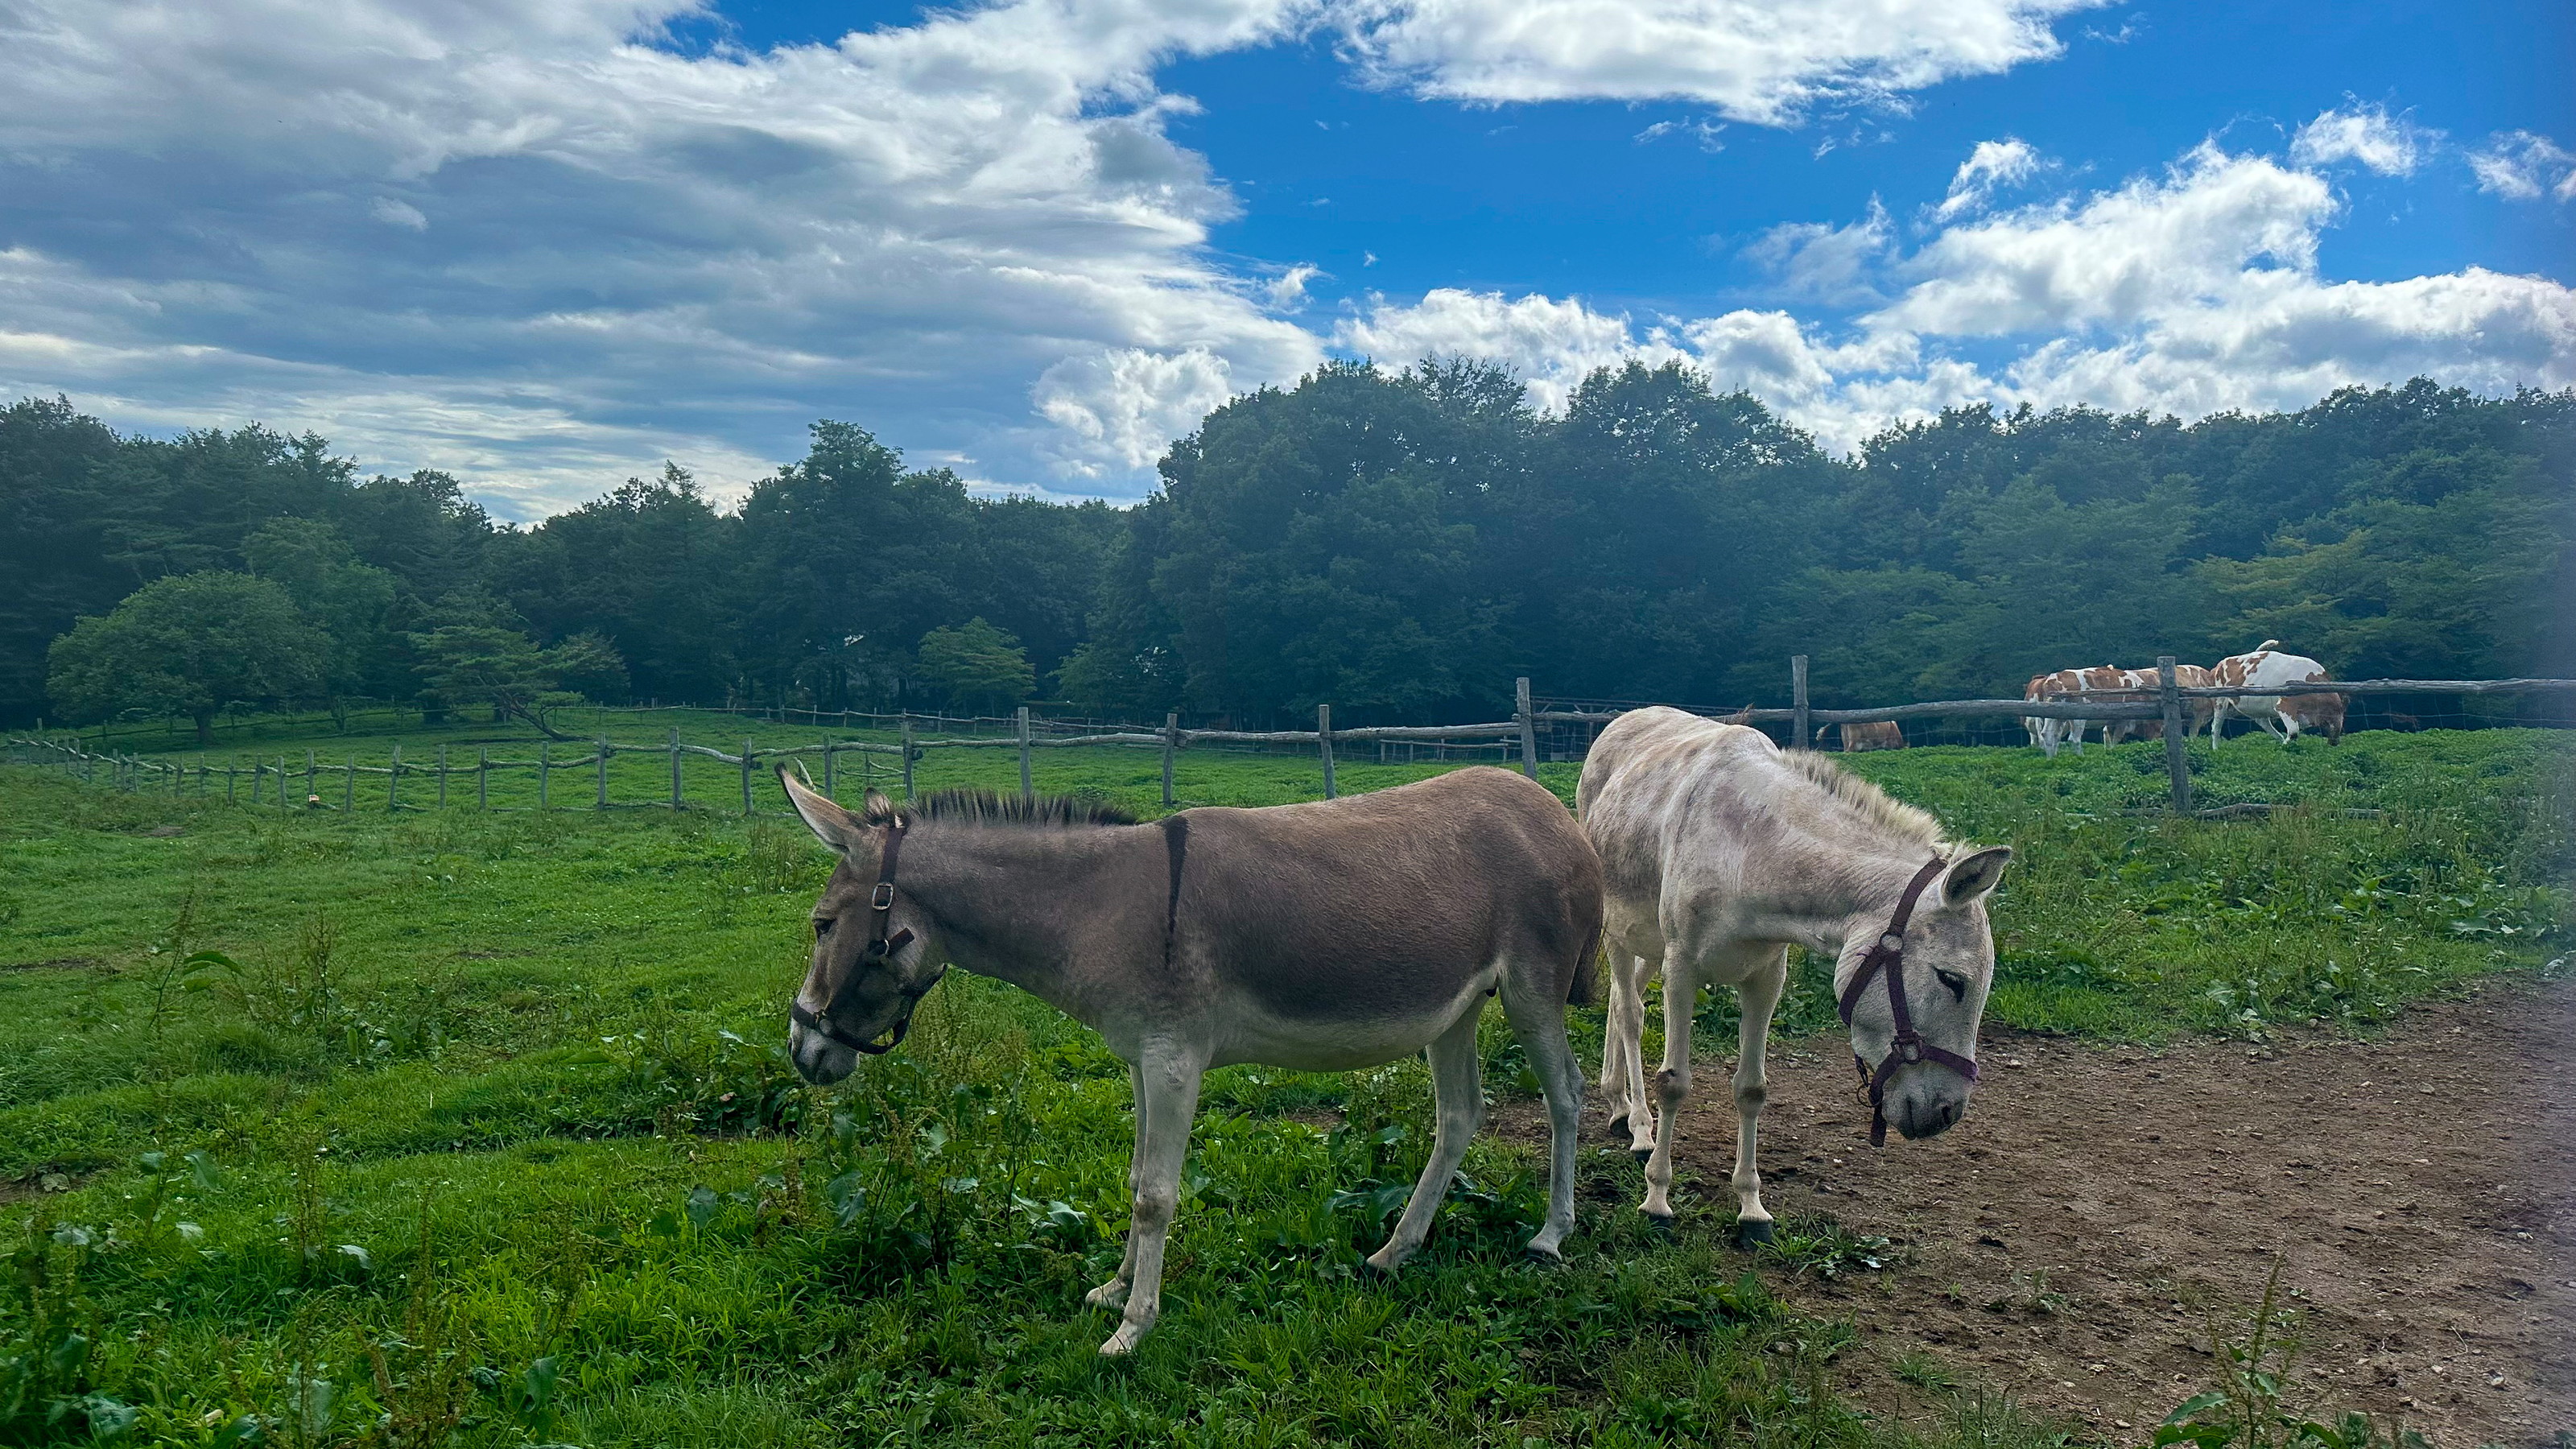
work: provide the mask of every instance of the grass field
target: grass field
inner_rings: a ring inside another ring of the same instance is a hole
[[[738,776],[710,761],[693,811],[278,811],[77,784],[47,770],[0,771],[0,1217],[14,1269],[0,1316],[0,1439],[76,1441],[98,1428],[167,1443],[695,1443],[2042,1444],[2053,1432],[1969,1394],[1940,1422],[1901,1426],[1863,1417],[1832,1390],[1849,1330],[1782,1310],[1762,1280],[1796,1266],[1727,1252],[1720,1195],[1693,1191],[1677,1236],[1650,1235],[1630,1212],[1638,1171],[1624,1153],[1586,1153],[1589,1195],[1563,1269],[1518,1262],[1541,1205],[1538,1163],[1480,1142],[1426,1252],[1391,1286],[1354,1276],[1427,1144],[1428,1085],[1418,1064],[1335,1078],[1227,1068],[1207,1084],[1160,1326],[1133,1363],[1095,1359],[1110,1320],[1077,1300],[1116,1260],[1129,1132],[1124,1071],[1089,1034],[1002,986],[956,976],[930,997],[906,1046],[829,1093],[800,1086],[775,1049],[826,859],[792,823],[738,817]],[[1853,763],[1970,836],[2022,851],[1998,904],[1998,1021],[2126,1041],[2186,1031],[2366,1030],[2416,998],[2485,971],[2565,971],[2576,761],[2563,734],[2354,735],[2338,749],[2242,741],[2195,759],[2204,803],[2275,801],[2268,818],[2198,823],[2122,814],[2162,799],[2160,746],[2043,760],[2031,751],[1917,750]],[[1257,804],[1313,795],[1311,760],[1184,754],[1179,793],[1190,802]],[[1101,793],[1151,812],[1160,795],[1153,752],[1042,752],[1039,787]],[[951,751],[926,760],[921,785],[1012,779],[1009,752]],[[1812,963],[1785,1008],[1792,1031],[1831,1022]],[[1343,790],[1381,788],[1438,768],[1344,764]],[[1489,1086],[1520,1087],[1507,1033],[1490,1034]],[[380,764],[396,736],[317,742]],[[667,790],[667,764],[643,759],[628,800]],[[282,734],[247,744],[300,762],[307,741]],[[763,747],[818,738],[813,730],[751,730]],[[1598,1053],[1597,1011],[1576,1025],[1585,1055]],[[1570,796],[1576,767],[1544,766],[1543,779]]]

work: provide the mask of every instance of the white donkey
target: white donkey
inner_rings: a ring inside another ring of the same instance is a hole
[[[948,964],[1013,983],[1093,1027],[1129,1066],[1137,1104],[1132,1219],[1121,1268],[1086,1300],[1124,1313],[1103,1354],[1130,1352],[1158,1317],[1162,1264],[1203,1072],[1246,1061],[1320,1072],[1370,1067],[1427,1049],[1438,1111],[1434,1147],[1390,1240],[1367,1263],[1391,1273],[1421,1244],[1482,1114],[1476,1029],[1484,1002],[1497,996],[1547,1095],[1553,1140],[1547,1218],[1528,1251],[1552,1260],[1573,1221],[1573,1175],[1582,1083],[1562,1022],[1567,1000],[1587,1001],[1602,901],[1598,864],[1578,828],[1548,789],[1517,774],[1481,766],[1377,793],[1264,809],[1198,808],[1143,826],[1116,808],[1070,799],[945,790],[899,808],[874,794],[856,815],[782,774],[782,784],[811,831],[842,858],[814,911],[816,939],[804,985],[790,1008],[792,1058],[806,1080],[827,1084],[848,1076],[862,1054],[890,1050]]]
[[[1772,1236],[1755,1163],[1767,1030],[1786,983],[1786,944],[1834,954],[1838,998],[1873,1114],[1873,1143],[1891,1121],[1907,1139],[1935,1136],[1962,1117],[1975,1079],[1976,1030],[1992,977],[1993,944],[1985,905],[2012,855],[2009,847],[1969,850],[1946,841],[1936,820],[1808,752],[1783,753],[1761,732],[1659,707],[1625,713],[1594,741],[1579,784],[1579,816],[1602,861],[1606,890],[1604,931],[1613,975],[1602,1080],[1613,1121],[1647,1159],[1644,1213],[1667,1219],[1677,1112],[1689,1089],[1692,1020],[1699,987],[1735,987],[1741,1010],[1741,1057],[1733,1082],[1740,1125],[1732,1181],[1739,1203],[1739,1242]],[[1664,982],[1665,1050],[1653,1107],[1647,1105],[1641,1059],[1642,985],[1659,968]]]

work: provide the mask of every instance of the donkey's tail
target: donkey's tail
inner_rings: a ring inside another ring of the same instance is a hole
[[[1569,985],[1567,1004],[1578,1006],[1591,1006],[1598,1002],[1597,977],[1604,963],[1602,951],[1604,925],[1597,923],[1578,960]]]

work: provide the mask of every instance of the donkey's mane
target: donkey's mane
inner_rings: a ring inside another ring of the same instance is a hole
[[[956,787],[929,792],[900,807],[872,794],[862,818],[867,825],[882,827],[899,816],[909,822],[951,821],[970,825],[1036,828],[1099,827],[1137,824],[1136,815],[1111,801],[1076,795],[1007,795],[981,787]]]
[[[1930,848],[1934,853],[1947,857],[1952,848],[1939,821],[1927,812],[1889,797],[1877,785],[1845,771],[1823,754],[1795,749],[1781,752],[1778,758],[1788,767],[1806,777],[1871,824]]]

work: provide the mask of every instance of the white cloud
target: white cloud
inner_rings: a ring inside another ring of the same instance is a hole
[[[2467,158],[2482,190],[2516,200],[2532,200],[2546,192],[2558,201],[2576,200],[2576,156],[2544,136],[2521,130],[2494,135],[2486,147],[2470,152]]]
[[[1397,367],[1431,357],[1455,355],[1507,363],[1524,379],[1534,400],[1544,407],[1559,407],[1588,373],[1634,355],[1652,362],[1685,355],[1652,327],[1642,339],[1632,334],[1627,317],[1596,313],[1577,297],[1559,301],[1533,294],[1509,301],[1499,293],[1444,289],[1430,290],[1418,304],[1396,304],[1372,293],[1366,314],[1344,321],[1333,334],[1336,347]]]
[[[1777,276],[1787,293],[1836,306],[1850,306],[1882,300],[1872,280],[1892,241],[1890,217],[1874,196],[1863,220],[1840,227],[1825,223],[1790,223],[1773,228],[1746,250],[1746,256]]]
[[[379,196],[371,203],[370,214],[376,219],[387,224],[415,231],[426,230],[428,223],[425,214],[415,207],[394,198]]]
[[[2576,290],[2547,279],[2478,269],[2386,282],[2333,281],[2318,273],[2318,236],[2338,212],[2325,177],[2267,159],[2201,146],[2164,174],[2084,197],[2067,197],[1939,231],[1910,255],[1896,256],[1877,212],[1847,227],[1799,229],[1780,250],[1796,266],[1816,247],[1839,248],[1826,275],[1854,289],[1876,284],[1894,298],[1836,331],[1778,311],[1741,310],[1699,319],[1655,318],[1641,324],[1545,297],[1435,291],[1413,308],[1383,301],[1335,339],[1348,348],[1390,336],[1438,348],[1373,346],[1381,357],[1450,349],[1512,359],[1533,379],[1533,401],[1558,407],[1585,370],[1627,356],[1686,359],[1723,388],[1745,388],[1834,448],[1847,449],[1889,423],[1975,400],[2169,412],[2193,419],[2219,410],[2298,408],[2343,385],[2388,385],[2419,375],[2485,391],[2576,386]]]
[[[2405,117],[2390,117],[2382,107],[2357,104],[2348,109],[2328,109],[2297,130],[2289,153],[2293,161],[2303,166],[2322,166],[2351,160],[2383,175],[2411,176],[2439,134],[2423,132]]]
[[[2040,156],[2034,147],[2017,139],[1979,142],[1954,175],[1944,199],[1933,212],[1936,219],[1945,222],[1965,212],[1983,207],[1997,189],[2024,181],[2040,168]]]
[[[2050,22],[2095,0],[1552,0],[1345,0],[1330,12],[1356,56],[1374,77],[1424,95],[1491,103],[1578,99],[1685,99],[1709,104],[1732,120],[1787,125],[1822,105],[1893,102],[1906,93],[1957,77],[1991,74],[2061,53]]]
[[[1231,369],[1225,359],[1202,347],[1172,354],[1121,349],[1058,362],[1043,374],[1032,393],[1040,414],[1070,435],[1071,447],[1058,446],[1067,474],[1088,479],[1099,479],[1111,469],[1149,470],[1173,439],[1195,431],[1204,415],[1227,400],[1231,393]]]

